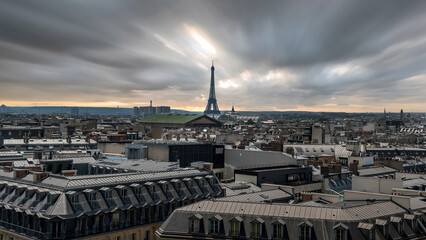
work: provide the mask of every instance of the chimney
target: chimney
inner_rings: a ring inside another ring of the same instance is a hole
[[[29,166],[25,167],[26,170],[37,171],[43,171],[43,166],[45,165],[39,165],[35,166]]]
[[[21,178],[28,174],[29,171],[26,169],[16,169],[14,170],[13,171],[13,178]]]
[[[13,166],[13,162],[9,161],[8,162],[4,161],[3,163],[1,160],[0,165],[1,166]]]
[[[68,135],[66,139],[67,143],[70,144],[71,144],[72,140],[71,142],[71,137]]]
[[[357,176],[359,176],[358,168],[358,164],[356,163],[351,163],[349,167],[349,170],[352,171],[353,174]]]
[[[77,170],[62,170],[62,175],[65,176],[76,176],[77,174]]]
[[[302,202],[312,201],[313,199],[313,194],[308,192],[304,193],[302,193]]]
[[[320,169],[322,176],[323,174],[325,178],[328,178],[329,176],[330,170],[328,166],[321,166],[321,169]]]
[[[45,178],[49,176],[49,173],[47,172],[34,172],[33,175],[33,182],[38,182]]]
[[[5,172],[11,172],[13,168],[12,166],[3,166],[4,173]]]
[[[33,153],[33,158],[36,159],[41,160],[43,155],[43,152],[37,148]]]

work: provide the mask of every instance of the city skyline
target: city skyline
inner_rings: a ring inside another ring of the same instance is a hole
[[[130,1],[74,2],[22,1],[0,3],[0,103],[9,106],[57,106],[130,107],[149,105],[150,99],[158,105],[167,105],[175,109],[202,112],[205,108],[209,93],[211,60],[215,61],[216,92],[218,104],[222,110],[229,110],[234,104],[237,111],[313,111],[336,112],[383,112],[384,107],[388,112],[425,112],[426,70],[423,65],[426,59],[426,18],[423,13],[426,3],[419,1],[406,2],[396,1],[357,1],[344,4],[338,1],[319,1],[308,5],[289,1],[269,1],[265,3],[256,1],[179,1]]]

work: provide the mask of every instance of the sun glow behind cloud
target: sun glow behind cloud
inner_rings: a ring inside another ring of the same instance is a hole
[[[184,27],[189,34],[189,35],[195,42],[198,46],[195,46],[199,49],[201,49],[200,54],[205,57],[210,58],[208,57],[213,58],[215,57],[217,52],[215,47],[213,45],[208,39],[208,37],[201,33],[201,31],[194,27],[184,23]]]

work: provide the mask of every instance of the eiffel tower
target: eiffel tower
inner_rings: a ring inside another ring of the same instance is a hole
[[[211,81],[209,97],[208,101],[204,114],[209,115],[216,115],[220,114],[220,111],[218,107],[215,92],[214,73],[215,67],[214,69],[213,62],[212,61],[211,74]]]

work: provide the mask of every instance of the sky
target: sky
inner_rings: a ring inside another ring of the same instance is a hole
[[[294,1],[204,0],[151,0],[117,0],[22,1],[0,1],[0,103],[9,106],[89,106],[122,107],[145,106],[153,99],[153,105],[168,105],[175,109],[201,111],[205,109],[209,93],[211,61],[215,64],[216,94],[220,110],[230,110],[233,104],[236,110],[382,112],[385,107],[387,111],[426,112],[426,1],[361,0],[345,1],[340,0]]]

